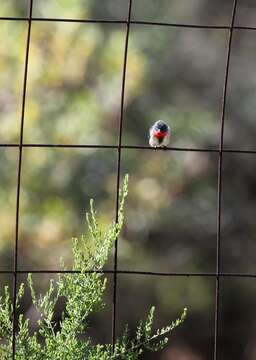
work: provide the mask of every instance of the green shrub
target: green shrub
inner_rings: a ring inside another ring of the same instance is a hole
[[[79,273],[60,273],[57,280],[50,280],[49,289],[44,295],[37,295],[34,289],[31,273],[27,277],[33,303],[40,315],[38,322],[38,330],[31,334],[29,328],[29,319],[25,319],[22,313],[18,315],[18,331],[16,335],[16,360],[107,360],[122,359],[133,360],[138,359],[145,348],[155,352],[161,349],[169,342],[166,335],[183,322],[186,316],[186,307],[179,319],[167,326],[152,332],[154,313],[155,307],[151,308],[145,321],[141,321],[137,328],[135,338],[130,338],[127,326],[122,337],[117,340],[115,346],[108,344],[100,344],[94,345],[89,338],[81,339],[81,335],[86,333],[88,326],[88,315],[103,308],[103,294],[106,288],[106,279],[101,271],[107,260],[109,252],[120,233],[124,222],[124,207],[125,199],[128,193],[128,176],[126,176],[120,194],[120,198],[118,222],[111,225],[107,231],[103,233],[100,229],[92,199],[90,203],[90,210],[86,215],[90,238],[82,236],[80,240],[73,238],[73,254],[74,260],[72,270]],[[12,360],[12,327],[13,307],[9,289],[6,285],[4,294],[0,299],[0,354],[2,360]],[[56,303],[60,297],[65,298],[65,308],[62,314],[60,323],[57,330],[56,324],[53,320]],[[20,302],[24,294],[25,285],[22,283],[19,288],[16,301],[16,312],[20,312]],[[64,263],[61,261],[62,270],[66,270]]]

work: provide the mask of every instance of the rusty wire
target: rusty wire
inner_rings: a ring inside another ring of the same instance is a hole
[[[217,203],[217,227],[216,250],[216,274],[215,297],[215,317],[214,340],[214,360],[218,360],[218,355],[219,319],[220,309],[219,311],[220,295],[220,282],[219,275],[220,271],[221,255],[221,226],[222,204],[222,185],[223,163],[223,155],[224,133],[225,118],[226,112],[226,107],[227,91],[229,75],[230,67],[231,50],[233,35],[233,29],[235,20],[237,5],[238,0],[234,0],[233,3],[232,15],[231,15],[229,35],[227,47],[226,63],[224,79],[223,91],[222,102],[221,123],[221,127],[219,143],[219,149],[218,172],[218,180]]]
[[[130,28],[132,24],[139,26],[155,26],[176,27],[192,29],[204,29],[229,30],[229,35],[227,45],[227,49],[226,62],[223,85],[222,106],[220,125],[221,128],[218,148],[188,148],[168,147],[166,151],[181,151],[212,152],[217,153],[219,158],[218,165],[217,219],[216,254],[216,272],[211,273],[173,272],[134,271],[122,270],[118,270],[118,238],[115,244],[114,261],[113,269],[99,271],[105,274],[112,274],[114,282],[112,304],[112,343],[115,344],[116,338],[117,306],[118,280],[118,275],[124,274],[131,275],[170,277],[210,277],[215,278],[216,283],[215,288],[215,314],[214,337],[214,360],[218,359],[219,316],[220,286],[220,278],[229,277],[241,277],[256,278],[256,274],[248,273],[227,273],[221,272],[220,264],[221,262],[221,229],[222,193],[223,153],[240,153],[255,154],[256,150],[236,149],[230,149],[224,148],[224,132],[227,92],[229,76],[232,45],[232,36],[234,30],[256,30],[256,27],[240,26],[235,26],[235,19],[238,0],[234,0],[230,24],[221,26],[213,25],[184,24],[165,22],[159,22],[132,20],[132,0],[128,0],[128,6],[126,19],[116,20],[93,19],[51,18],[45,18],[33,17],[33,0],[29,0],[28,9],[28,16],[24,17],[0,17],[0,21],[22,21],[27,22],[27,34],[24,73],[20,127],[19,143],[0,143],[0,147],[13,147],[19,149],[19,154],[17,172],[16,213],[15,239],[14,250],[14,259],[13,270],[10,271],[0,270],[0,274],[12,274],[14,279],[13,284],[13,304],[16,304],[18,274],[37,273],[49,274],[60,273],[79,273],[71,270],[63,271],[53,269],[43,270],[20,270],[18,260],[19,229],[20,199],[22,168],[23,148],[38,148],[42,147],[49,148],[108,148],[117,150],[116,204],[116,221],[118,221],[118,214],[119,192],[121,172],[122,154],[122,149],[136,149],[153,150],[149,146],[127,145],[122,144],[124,113],[124,105],[126,74]],[[29,61],[30,35],[33,22],[64,22],[118,24],[122,24],[126,26],[126,31],[123,62],[121,94],[120,95],[120,112],[118,145],[96,145],[81,144],[23,143],[24,120]],[[17,316],[15,306],[13,306],[13,347],[12,358],[15,360],[15,336],[17,329]]]

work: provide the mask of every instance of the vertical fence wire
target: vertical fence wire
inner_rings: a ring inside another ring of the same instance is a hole
[[[221,228],[222,206],[222,184],[223,162],[223,155],[224,133],[225,120],[226,108],[227,92],[229,76],[230,68],[230,64],[232,43],[233,31],[235,20],[237,6],[238,0],[234,0],[233,5],[230,26],[228,42],[227,47],[227,53],[224,80],[222,101],[221,124],[219,146],[218,173],[217,208],[217,233],[216,256],[216,272],[215,295],[215,317],[214,340],[214,360],[218,360],[218,338],[219,334],[220,298],[220,280],[219,276],[221,267]]]
[[[30,41],[32,21],[33,0],[30,0],[28,4],[28,25],[26,45],[24,72],[23,86],[22,101],[21,116],[20,127],[19,152],[17,178],[16,203],[16,213],[15,236],[14,258],[13,279],[13,314],[12,353],[12,359],[15,360],[16,341],[16,337],[17,315],[16,306],[17,292],[18,272],[18,253],[19,231],[20,207],[21,174],[22,172],[23,144],[24,121],[26,98],[27,83],[28,73],[28,63],[29,57]]]
[[[126,77],[127,67],[128,51],[130,30],[130,26],[132,6],[132,0],[129,0],[128,5],[128,11],[126,29],[125,45],[124,52],[123,71],[122,75],[121,98],[120,116],[119,127],[118,152],[117,165],[116,193],[116,222],[118,222],[119,202],[119,196],[120,180],[121,170],[122,140],[123,128],[124,112],[125,90]],[[114,255],[114,265],[113,288],[112,316],[112,345],[115,346],[116,336],[116,323],[117,301],[117,281],[118,259],[118,238],[115,242]]]
[[[251,277],[255,278],[256,274],[226,273],[221,273],[221,235],[222,201],[223,187],[222,183],[223,171],[223,154],[227,152],[240,153],[251,153],[255,154],[256,150],[224,149],[224,131],[226,107],[228,83],[229,79],[230,65],[233,31],[235,29],[242,30],[244,29],[256,31],[256,27],[243,27],[235,26],[235,20],[238,3],[238,0],[234,0],[232,10],[230,25],[226,26],[197,25],[191,24],[178,24],[131,20],[132,6],[132,0],[128,0],[127,16],[126,20],[98,20],[49,18],[33,18],[33,0],[29,0],[28,5],[28,16],[23,18],[15,17],[0,17],[0,20],[4,20],[27,21],[27,34],[24,67],[24,71],[20,128],[19,143],[15,144],[0,144],[0,147],[13,147],[17,148],[19,153],[18,157],[17,174],[15,231],[14,257],[13,271],[0,271],[0,273],[9,273],[13,275],[13,295],[12,299],[13,307],[12,350],[12,359],[15,360],[17,323],[17,312],[15,304],[17,299],[18,275],[30,272],[39,273],[60,273],[64,271],[54,270],[47,270],[23,271],[19,269],[18,257],[19,249],[20,194],[21,190],[22,163],[23,155],[23,148],[27,147],[32,150],[37,147],[70,148],[111,148],[117,150],[116,185],[116,205],[115,212],[116,222],[118,221],[119,201],[119,193],[121,173],[122,153],[122,148],[133,149],[152,149],[147,146],[126,146],[122,145],[123,128],[124,118],[125,90],[127,67],[129,39],[131,24],[136,24],[142,26],[162,26],[207,29],[225,29],[229,31],[222,98],[221,119],[219,145],[219,149],[185,148],[178,148],[170,147],[166,150],[173,151],[197,151],[214,152],[218,153],[218,177],[217,200],[217,225],[216,248],[216,273],[182,273],[172,272],[166,273],[147,271],[134,271],[118,270],[118,239],[116,240],[114,250],[114,263],[113,270],[105,270],[104,273],[113,274],[112,320],[112,344],[115,345],[116,340],[117,306],[118,274],[122,274],[156,276],[207,276],[215,278],[214,343],[214,360],[218,360],[218,356],[220,305],[220,281],[221,277]],[[122,75],[120,112],[118,145],[110,145],[62,144],[24,144],[23,139],[26,98],[31,30],[33,21],[54,21],[73,22],[96,23],[113,23],[124,24],[126,27]],[[74,271],[65,271],[66,273],[78,273]]]

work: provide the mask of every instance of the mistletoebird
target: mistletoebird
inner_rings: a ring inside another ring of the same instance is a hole
[[[170,139],[171,130],[169,126],[163,121],[161,120],[157,120],[150,129],[149,132],[149,145],[152,147],[162,147],[164,148],[168,146]]]

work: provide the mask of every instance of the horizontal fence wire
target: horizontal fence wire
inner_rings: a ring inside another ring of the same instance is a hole
[[[54,143],[49,144],[23,143],[22,147],[25,148],[76,148],[80,149],[84,148],[107,149],[132,149],[137,150],[135,149],[141,150],[162,151],[171,151],[204,152],[208,152],[219,153],[219,149],[215,148],[197,148],[177,147],[153,148],[149,146],[139,145],[121,145],[119,148],[119,145],[110,145],[78,144],[52,144]],[[256,148],[255,150],[251,149],[252,150],[240,149],[222,149],[222,153],[234,153],[255,154],[256,152]],[[8,144],[8,143],[2,144],[0,142],[0,148],[10,147],[13,148],[19,148],[21,145],[13,143]]]
[[[118,269],[118,242],[116,240],[114,258],[114,268],[100,271],[87,271],[84,273],[93,273],[112,274],[114,282],[112,308],[112,343],[115,344],[116,336],[118,281],[118,275],[144,276],[161,277],[207,277],[214,278],[216,282],[215,289],[215,309],[214,338],[214,360],[218,359],[219,316],[220,286],[220,278],[256,278],[256,273],[235,273],[221,272],[220,268],[221,256],[221,220],[222,198],[222,166],[224,153],[256,154],[256,149],[230,149],[224,147],[224,127],[226,102],[232,43],[232,35],[234,31],[252,30],[256,30],[256,27],[235,25],[235,17],[238,0],[234,0],[230,23],[229,25],[189,24],[132,20],[131,16],[132,12],[132,0],[128,0],[127,18],[118,20],[92,19],[60,18],[42,18],[33,16],[33,0],[30,0],[28,7],[28,17],[16,17],[0,16],[0,21],[23,21],[27,23],[27,37],[25,57],[22,104],[20,130],[20,138],[18,143],[0,143],[0,148],[16,148],[19,152],[19,159],[17,167],[17,189],[15,239],[14,252],[14,263],[13,270],[0,270],[0,275],[13,275],[13,305],[16,303],[17,293],[17,278],[18,274],[26,274],[30,273],[39,274],[56,274],[65,273],[76,274],[80,271],[51,269],[20,269],[18,261],[19,249],[19,226],[21,179],[22,171],[22,152],[25,147],[30,149],[37,148],[67,148],[65,149],[80,148],[117,149],[116,194],[116,221],[118,221],[118,213],[119,193],[122,159],[122,149],[140,150],[163,151],[204,152],[214,153],[218,154],[218,163],[217,220],[216,255],[216,272],[167,272],[128,270]],[[226,65],[224,79],[222,101],[221,128],[218,148],[168,147],[164,149],[153,149],[149,146],[131,145],[123,145],[122,139],[124,116],[124,106],[126,71],[128,53],[129,33],[132,25],[145,26],[153,26],[191,29],[220,30],[225,30],[229,31],[229,36],[227,46]],[[26,92],[29,62],[29,53],[31,26],[33,22],[54,22],[100,24],[120,24],[126,26],[126,31],[120,99],[119,139],[117,145],[83,144],[23,143],[24,118],[26,99]],[[12,358],[15,360],[16,339],[17,327],[17,316],[15,306],[13,306],[13,352]]]
[[[157,26],[172,27],[176,27],[194,29],[230,30],[231,26],[227,25],[223,25],[191,24],[181,23],[159,22],[148,21],[134,20],[130,20],[128,24],[135,25],[142,25]],[[120,24],[127,25],[128,21],[122,20],[90,19],[65,18],[33,17],[32,16],[31,21],[40,22],[56,22],[79,23],[87,23],[91,24],[95,23],[96,24],[100,23],[105,24]],[[27,17],[16,17],[0,16],[0,20],[7,21],[27,21],[30,19]],[[256,30],[256,27],[252,26],[235,26],[235,25],[231,28],[234,30]]]
[[[256,273],[226,273],[218,272],[220,273],[196,272],[159,272],[153,271],[119,270],[111,270],[105,269],[107,270],[91,270],[83,271],[83,273],[90,274],[96,273],[105,274],[114,274],[137,275],[171,277],[212,277],[216,278],[221,277],[228,277],[251,278],[256,278]],[[52,270],[46,269],[38,270],[30,269],[32,270],[27,270],[18,270],[14,271],[8,270],[0,270],[0,275],[5,275],[17,273],[18,274],[31,274],[29,273],[36,274],[80,274],[82,271],[68,270]]]

